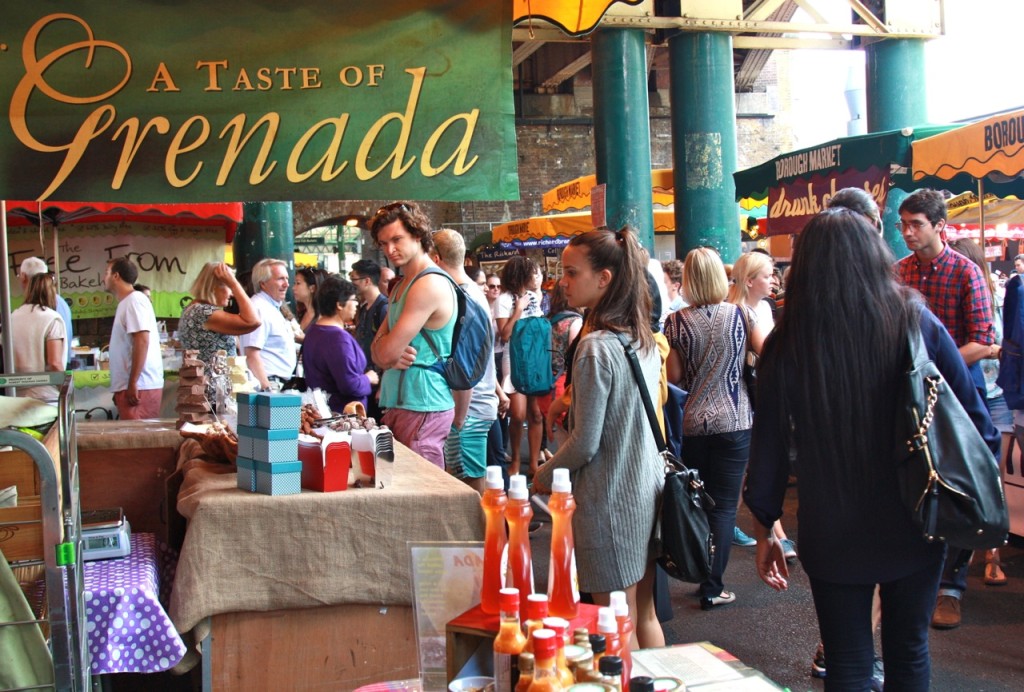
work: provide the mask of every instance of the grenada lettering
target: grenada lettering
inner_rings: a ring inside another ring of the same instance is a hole
[[[163,175],[169,185],[182,189],[196,180],[204,166],[219,166],[214,183],[218,188],[247,174],[234,168],[245,148],[258,149],[246,178],[249,185],[260,185],[283,163],[285,180],[296,185],[318,175],[322,182],[334,181],[352,162],[354,177],[363,182],[386,173],[393,180],[403,177],[419,159],[419,175],[430,178],[449,170],[455,176],[465,175],[480,159],[470,153],[480,113],[478,108],[450,114],[431,132],[418,156],[408,150],[426,77],[426,66],[403,69],[410,83],[404,111],[383,113],[363,134],[353,155],[346,158],[341,147],[352,140],[347,130],[351,114],[342,111],[298,128],[305,128],[285,156],[271,156],[283,123],[280,113],[268,112],[251,122],[246,112],[217,123],[199,112],[177,123],[157,114],[144,123],[132,115],[121,120],[115,106],[105,102],[127,88],[134,70],[130,53],[119,44],[96,38],[89,24],[73,14],[51,14],[37,21],[26,34],[22,50],[26,71],[14,91],[9,110],[10,125],[19,142],[33,151],[64,157],[61,166],[38,199],[50,198],[76,171],[91,142],[103,136],[122,143],[119,160],[113,171],[88,170],[90,176],[110,174],[110,189],[122,189],[139,149],[153,146],[155,138],[165,150]],[[195,69],[205,76],[203,91],[297,91],[322,88],[320,68],[302,67],[232,69],[228,60],[198,60]],[[47,69],[82,64],[84,55],[86,68],[100,51],[123,63],[123,73],[105,90],[90,95],[64,94],[46,80]],[[68,142],[42,142],[33,134],[29,102],[46,98],[67,106],[97,105],[86,115]],[[385,65],[344,66],[337,70],[339,84],[348,88],[377,86],[385,75]],[[84,40],[53,47],[39,37],[49,24],[69,21],[79,24],[84,31]],[[181,91],[170,69],[161,62],[146,87],[145,92]],[[381,155],[373,150],[384,129],[394,122],[400,129],[393,150],[373,169],[368,161]],[[438,145],[450,131],[451,151],[438,151]],[[220,146],[211,140],[212,132],[219,131]],[[300,159],[315,161],[300,168]],[[39,56],[38,49],[45,45],[48,52]]]
[[[822,170],[839,166],[841,162],[841,145],[837,144],[822,147],[781,158],[775,162],[776,174],[776,180],[790,178],[810,172]]]

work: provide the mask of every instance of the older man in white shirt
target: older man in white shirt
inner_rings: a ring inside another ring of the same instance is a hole
[[[252,270],[252,281],[255,292],[252,301],[262,325],[253,332],[240,336],[240,343],[245,354],[248,367],[263,389],[272,389],[271,382],[282,384],[293,376],[296,365],[296,357],[294,333],[281,310],[289,285],[289,278],[286,262],[276,259],[264,259],[257,263]]]

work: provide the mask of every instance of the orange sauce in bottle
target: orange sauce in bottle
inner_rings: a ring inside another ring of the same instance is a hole
[[[576,566],[572,525],[572,517],[577,506],[572,495],[568,469],[555,469],[552,485],[552,491],[548,505],[552,518],[548,585],[549,609],[552,616],[571,619],[578,615],[580,599]]]
[[[520,595],[520,608],[524,608],[528,596],[534,592],[534,585],[529,530],[529,524],[533,514],[528,495],[525,476],[517,474],[510,478],[509,499],[505,511],[505,516],[509,526],[509,539],[507,547],[507,561],[508,573],[505,586],[517,589]]]
[[[496,692],[513,692],[518,679],[518,656],[523,650],[527,640],[521,630],[519,618],[519,593],[516,589],[506,588],[499,592],[499,606],[500,610],[499,629],[493,644],[494,675]]]
[[[543,627],[543,619],[548,616],[548,597],[544,594],[530,594],[527,598],[525,613],[525,620],[523,627],[527,642],[524,651],[533,652],[533,644],[531,636],[532,632]]]
[[[527,692],[561,692],[564,688],[557,673],[557,646],[555,633],[550,630],[542,628],[533,632],[535,664],[533,679]]]
[[[543,620],[544,628],[549,629],[555,633],[555,639],[557,647],[556,658],[556,666],[558,675],[563,686],[567,687],[575,683],[575,679],[573,673],[569,668],[565,655],[565,639],[569,626],[569,622],[563,618],[555,617],[548,617]]]
[[[481,589],[481,611],[490,614],[499,613],[499,590],[504,587],[504,573],[502,567],[502,556],[507,544],[507,538],[504,514],[508,501],[504,488],[500,467],[492,466],[487,468],[486,488],[481,500],[481,505],[485,515],[485,529],[482,584]]]
[[[631,654],[631,649],[634,626],[629,615],[628,603],[625,592],[615,591],[610,593],[610,605],[615,613],[620,643],[619,654],[623,662],[622,680],[626,684],[631,678],[632,661]]]

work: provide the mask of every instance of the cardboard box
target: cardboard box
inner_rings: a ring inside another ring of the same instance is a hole
[[[256,393],[252,392],[241,392],[236,394],[237,416],[237,426],[255,427],[257,424]]]
[[[236,458],[237,472],[237,488],[252,492],[256,492],[256,484],[255,463],[253,459],[240,456]]]
[[[298,446],[299,456],[302,465],[301,478],[301,488],[321,492],[333,492],[347,490],[351,471],[351,454],[348,442],[344,440],[324,440],[323,444],[300,441]]]
[[[301,476],[302,464],[299,460],[272,462],[265,462],[258,460],[254,461],[256,480],[256,492],[268,495],[282,495],[299,494],[301,490]]]
[[[298,429],[266,429],[258,427],[254,428],[239,425],[237,430],[239,441],[239,455],[248,457],[256,461],[269,462],[294,461],[298,460]]]
[[[301,411],[302,399],[300,395],[289,393],[261,393],[256,395],[257,423],[259,427],[273,430],[286,429],[293,429],[297,431],[301,422]]]

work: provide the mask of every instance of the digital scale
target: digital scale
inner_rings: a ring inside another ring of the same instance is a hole
[[[83,560],[87,561],[127,557],[130,553],[130,526],[121,508],[93,510],[82,511]]]

